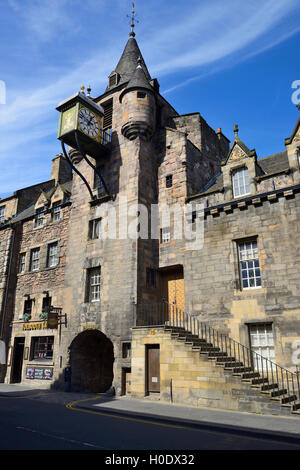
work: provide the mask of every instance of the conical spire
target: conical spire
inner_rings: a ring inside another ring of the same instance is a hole
[[[151,77],[148,70],[136,40],[134,36],[130,36],[128,40],[124,50],[118,63],[116,67],[115,72],[119,74],[120,78],[118,81],[118,85],[125,83],[130,81],[134,73],[135,73],[138,61],[140,58],[140,64],[144,72],[145,76],[148,81],[151,80]]]

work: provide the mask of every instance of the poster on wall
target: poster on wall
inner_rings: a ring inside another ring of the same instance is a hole
[[[53,369],[51,368],[46,368],[36,367],[38,368],[32,367],[27,367],[26,370],[26,378],[31,380],[35,379],[44,380],[51,380],[53,376]]]

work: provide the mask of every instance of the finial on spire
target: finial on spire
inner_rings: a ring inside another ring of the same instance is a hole
[[[238,125],[234,125],[234,130],[235,136],[237,139],[238,135],[239,129]]]
[[[137,62],[138,63],[137,68],[142,68],[142,60],[140,56],[139,55]]]
[[[91,92],[91,88],[92,87],[88,86],[87,91],[87,96],[90,96]]]
[[[138,24],[138,20],[136,18],[135,8],[135,4],[136,3],[132,2],[132,7],[131,16],[129,15],[127,15],[128,19],[129,17],[131,21],[130,25],[131,29],[131,31],[129,35],[131,37],[135,37],[135,34],[134,29],[137,22]]]
[[[85,87],[83,84],[80,88],[82,93],[84,94]]]

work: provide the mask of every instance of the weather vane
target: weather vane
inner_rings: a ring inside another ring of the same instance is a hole
[[[131,29],[130,36],[135,37],[135,33],[134,30],[136,23],[138,23],[140,22],[136,19],[135,4],[136,3],[132,2],[132,8],[131,15],[127,15],[128,18],[130,18],[130,23]]]

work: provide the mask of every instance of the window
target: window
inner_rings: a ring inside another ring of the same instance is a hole
[[[266,369],[266,361],[262,361],[260,357],[261,356],[275,363],[274,338],[272,328],[272,324],[265,324],[256,324],[248,325],[249,330],[250,342],[251,349],[258,354],[253,354],[253,364],[256,369],[261,369],[263,364],[263,368]],[[269,363],[269,368],[271,365]]]
[[[60,201],[53,203],[52,216],[52,220],[55,221],[59,221],[61,218],[61,201]]]
[[[4,223],[5,219],[5,206],[1,206],[3,207],[0,207],[0,223]]]
[[[19,273],[21,273],[25,272],[25,265],[26,257],[26,253],[21,253],[19,259]]]
[[[238,170],[237,170],[233,173],[232,177],[233,183],[233,189],[234,197],[244,196],[242,195],[250,194],[250,186],[248,170],[247,168],[243,168]]]
[[[44,220],[44,216],[45,214],[43,209],[39,209],[36,211],[35,226],[38,227],[39,227],[43,225]]]
[[[167,175],[166,178],[166,187],[168,188],[172,187],[172,175]]]
[[[238,243],[238,250],[239,262],[241,281],[241,286],[242,290],[247,289],[257,288],[261,287],[261,274],[259,262],[258,253],[257,240],[247,241]]]
[[[98,268],[93,268],[89,270],[88,277],[88,301],[91,302],[99,301],[100,299],[100,287],[101,275],[101,271],[100,267]]]
[[[112,127],[112,123],[113,107],[113,101],[112,99],[101,105],[102,106],[104,111],[103,124],[103,129],[106,129]]]
[[[171,237],[170,234],[170,228],[165,228],[161,229],[161,243],[166,243],[170,242]]]
[[[95,219],[90,221],[89,234],[89,238],[92,239],[101,239],[102,234],[101,223],[101,218],[97,219]]]
[[[58,263],[58,244],[56,241],[55,243],[49,244],[48,247],[48,252],[47,267],[55,267]]]
[[[48,295],[47,296],[43,298],[42,303],[42,312],[48,312],[49,308],[51,305],[52,298]]]
[[[147,93],[143,92],[138,91],[137,94],[137,98],[140,99],[144,99],[146,98],[146,94]]]
[[[131,343],[129,342],[124,342],[122,345],[122,358],[127,359],[131,357]]]
[[[39,263],[40,249],[38,248],[31,250],[30,265],[30,271],[37,271],[39,268]]]
[[[150,287],[155,287],[156,285],[156,274],[155,269],[151,268],[147,268],[146,271],[146,285]]]
[[[111,87],[117,85],[119,77],[119,74],[117,73],[112,73],[109,77],[109,87]]]
[[[24,315],[31,315],[32,309],[32,299],[26,299],[24,302]]]
[[[32,340],[32,348],[31,359],[34,360],[41,360],[45,359],[48,360],[53,360],[53,356],[54,336],[45,336],[41,337],[33,337]]]

